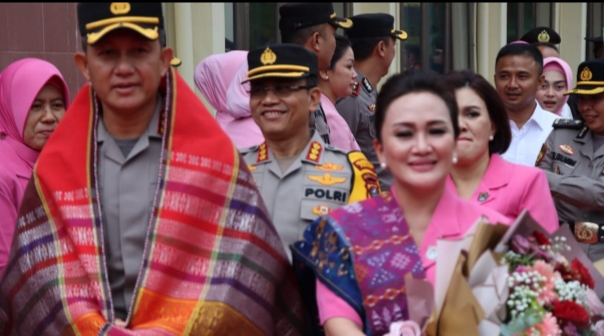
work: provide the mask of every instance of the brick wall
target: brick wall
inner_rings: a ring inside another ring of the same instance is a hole
[[[76,3],[0,3],[0,71],[13,62],[22,58],[34,57],[46,60],[53,64],[60,70],[68,85],[72,100],[86,81],[77,68],[73,60],[73,55],[77,50],[81,50],[77,28]]]

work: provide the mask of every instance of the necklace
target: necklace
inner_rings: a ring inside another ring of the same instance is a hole
[[[159,167],[159,172],[157,180],[157,186],[153,198],[150,217],[147,230],[143,252],[143,261],[140,266],[133,293],[132,299],[128,308],[128,314],[125,323],[128,324],[132,314],[132,310],[141,281],[145,263],[144,261],[149,249],[149,236],[152,230],[154,221],[154,215],[158,200],[158,196],[162,186],[162,181],[164,162],[166,151],[166,142],[168,131],[168,120],[171,113],[169,109],[172,100],[171,83],[172,74],[170,70],[166,74],[166,92],[163,117],[163,128]],[[115,320],[115,315],[113,307],[113,303],[109,281],[107,280],[108,272],[104,240],[103,223],[100,193],[99,190],[98,157],[98,133],[99,111],[98,100],[95,92],[93,90],[94,117],[93,128],[93,173],[95,194],[97,206],[97,218],[95,224],[100,234],[101,250],[102,254],[101,259],[104,287],[105,292],[108,293],[109,306],[105,306],[105,317],[108,313],[112,324]],[[105,329],[106,325],[101,330]]]

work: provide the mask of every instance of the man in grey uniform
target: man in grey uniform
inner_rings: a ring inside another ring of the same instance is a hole
[[[249,73],[245,82],[250,82],[250,106],[254,120],[259,126],[266,140],[263,144],[242,151],[243,156],[254,178],[278,232],[286,248],[299,239],[308,225],[319,216],[348,203],[356,202],[377,194],[381,191],[372,165],[360,151],[347,153],[326,144],[318,132],[307,129],[308,119],[320,102],[320,92],[317,86],[318,63],[317,56],[299,45],[289,44],[276,44],[248,52]]]
[[[552,131],[537,158],[536,165],[546,171],[551,191],[560,220],[569,223],[573,229],[575,236],[590,259],[595,262],[604,258],[604,95],[604,59],[582,62],[577,70],[577,86],[566,93],[579,96],[578,108],[584,120],[559,119],[554,122]]]
[[[377,13],[375,14],[363,14],[352,17],[353,27],[345,32],[351,42],[355,57],[355,69],[358,75],[355,89],[352,95],[337,102],[336,107],[341,116],[345,119],[362,151],[370,161],[376,167],[382,189],[386,190],[392,185],[392,176],[388,170],[380,166],[374,148],[374,142],[376,131],[374,127],[374,113],[377,96],[377,86],[380,80],[387,74],[395,54],[395,44],[397,39],[402,40],[407,40],[407,33],[401,30],[394,29],[394,17],[388,14]]]

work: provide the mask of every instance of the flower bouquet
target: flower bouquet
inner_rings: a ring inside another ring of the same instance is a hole
[[[550,235],[525,211],[511,227],[500,225],[492,225],[478,221],[462,240],[438,240],[437,253],[435,296],[436,309],[434,318],[427,327],[427,335],[477,335],[529,336],[534,335],[604,335],[604,306],[598,297],[604,295],[604,279],[583,252],[566,225]]]

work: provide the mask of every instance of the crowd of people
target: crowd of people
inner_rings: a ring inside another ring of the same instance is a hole
[[[29,57],[12,63],[0,75],[0,334],[15,335],[101,334],[106,335],[383,335],[393,318],[403,319],[396,302],[405,300],[405,277],[424,278],[435,284],[438,239],[463,237],[477,220],[510,225],[525,211],[549,233],[568,223],[581,247],[594,263],[604,259],[604,58],[581,63],[576,72],[558,54],[559,35],[548,27],[539,27],[500,49],[495,62],[494,87],[484,77],[469,70],[453,71],[443,75],[413,66],[386,79],[398,44],[409,37],[389,14],[378,13],[339,18],[330,3],[286,3],[279,8],[281,41],[248,51],[234,50],[204,58],[195,69],[194,83],[216,111],[214,118],[174,68],[179,63],[166,43],[161,3],[78,3],[78,29],[84,50],[75,54],[75,65],[89,81],[73,99],[59,70],[47,61]]]

